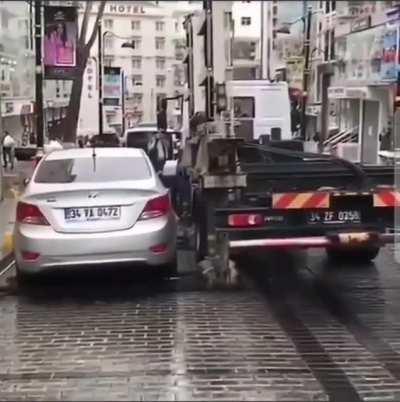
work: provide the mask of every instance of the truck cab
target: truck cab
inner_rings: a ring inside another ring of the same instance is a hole
[[[226,85],[227,97],[230,98],[233,105],[235,120],[240,123],[237,128],[237,136],[249,140],[259,140],[261,136],[266,136],[275,141],[292,140],[289,88],[287,82],[271,82],[267,80],[239,80],[237,81],[228,81]]]

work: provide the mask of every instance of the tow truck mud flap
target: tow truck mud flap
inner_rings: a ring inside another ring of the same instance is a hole
[[[229,253],[230,251],[228,234],[224,233],[219,233],[214,237],[215,243],[209,248],[214,250],[213,255],[209,256],[198,264],[206,281],[207,287],[208,289],[221,288],[237,288],[239,285],[239,274],[234,261],[229,258]]]

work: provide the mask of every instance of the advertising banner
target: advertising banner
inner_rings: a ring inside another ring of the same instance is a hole
[[[121,67],[104,67],[103,84],[103,100],[105,106],[121,106],[122,90],[122,84]]]
[[[64,80],[73,78],[76,72],[77,64],[78,17],[77,7],[67,7],[45,6],[44,11],[45,28],[44,39],[44,55],[45,78],[48,79]]]
[[[397,29],[393,28],[385,32],[383,39],[383,49],[381,69],[382,80],[397,80],[397,74],[398,64],[396,59],[397,53],[398,42],[397,33]]]

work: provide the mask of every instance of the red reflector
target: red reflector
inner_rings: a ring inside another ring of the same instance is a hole
[[[167,245],[165,244],[160,244],[150,247],[150,250],[154,253],[165,253],[163,252],[167,251]]]
[[[264,220],[263,215],[259,214],[233,214],[228,216],[228,222],[229,226],[236,227],[247,227],[260,226],[264,224]]]
[[[41,225],[49,225],[47,220],[41,212],[37,206],[29,204],[22,202],[18,202],[17,207],[17,222],[26,224]]]
[[[23,251],[22,254],[23,259],[26,261],[35,261],[39,258],[40,254],[35,252],[33,252]]]
[[[171,209],[171,204],[169,194],[149,200],[146,205],[139,219],[141,220],[145,220],[160,217],[166,215]]]

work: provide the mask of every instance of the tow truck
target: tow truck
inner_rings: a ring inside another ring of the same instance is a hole
[[[236,263],[241,256],[278,248],[289,250],[316,248],[325,248],[329,258],[359,259],[368,261],[375,258],[383,245],[394,241],[394,208],[400,204],[400,194],[394,187],[394,168],[387,166],[363,166],[334,156],[305,152],[301,141],[274,139],[274,127],[269,135],[251,138],[236,128],[240,121],[234,117],[232,97],[227,96],[225,84],[229,67],[224,46],[226,39],[224,19],[230,2],[204,1],[202,12],[188,16],[185,22],[188,52],[187,62],[188,76],[188,116],[190,129],[177,170],[173,170],[170,163],[163,176],[179,175],[181,196],[186,193],[185,204],[194,224],[194,246],[197,260],[210,287],[221,285],[230,287],[238,284],[240,278]],[[200,97],[200,86],[204,86],[206,96]],[[196,81],[204,70],[204,79]]]

